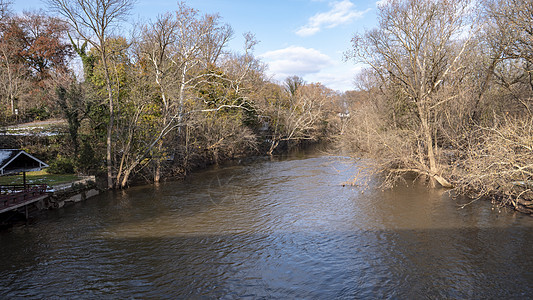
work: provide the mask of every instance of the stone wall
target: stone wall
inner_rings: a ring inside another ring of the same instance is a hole
[[[43,203],[46,208],[51,209],[61,208],[70,203],[75,203],[79,202],[84,201],[99,194],[100,190],[96,186],[96,181],[94,176],[88,176],[80,180],[70,183],[53,186],[51,192],[52,192],[46,201]]]

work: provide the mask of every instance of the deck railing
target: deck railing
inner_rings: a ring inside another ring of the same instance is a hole
[[[45,194],[47,190],[47,184],[42,184],[40,185],[6,185],[0,186],[0,208],[4,208],[24,203],[25,202],[36,198]]]

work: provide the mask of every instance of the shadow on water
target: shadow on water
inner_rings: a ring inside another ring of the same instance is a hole
[[[533,279],[533,220],[527,216],[492,210],[489,203],[479,202],[459,210],[457,203],[438,191],[415,187],[400,187],[391,191],[362,191],[358,188],[342,187],[339,183],[349,178],[357,166],[345,158],[314,157],[299,160],[264,161],[201,172],[186,181],[134,188],[125,192],[104,194],[95,200],[55,212],[34,226],[16,228],[0,234],[0,250],[4,258],[0,263],[0,298],[274,298],[303,298],[307,299],[354,298],[523,298],[533,295],[530,283]]]
[[[31,248],[22,246],[1,263],[2,277],[0,281],[2,298],[25,297],[44,298],[81,296],[89,298],[100,298],[112,295],[119,298],[138,297],[166,298],[176,296],[188,297],[207,296],[211,298],[231,297],[316,298],[373,298],[396,297],[405,299],[422,298],[497,298],[501,299],[522,298],[533,294],[531,285],[533,265],[528,257],[531,253],[531,243],[520,243],[516,240],[531,240],[531,233],[499,228],[407,230],[344,232],[324,232],[261,234],[244,234],[175,237],[102,239],[88,250],[84,244],[64,245],[59,249],[46,244]]]

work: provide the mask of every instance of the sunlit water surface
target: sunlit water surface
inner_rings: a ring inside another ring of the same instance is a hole
[[[283,160],[259,160],[253,163],[201,171],[185,181],[137,187],[125,191],[107,193],[80,204],[44,214],[32,225],[16,227],[0,233],[0,298],[88,298],[92,299],[117,298],[303,298],[307,299],[400,298],[409,299],[432,298],[487,298],[500,299],[533,297],[533,219],[528,216],[492,208],[490,203],[479,201],[459,210],[460,200],[452,199],[442,190],[430,190],[420,187],[401,187],[385,192],[359,187],[342,186],[357,170],[357,163],[342,157],[308,156]]]

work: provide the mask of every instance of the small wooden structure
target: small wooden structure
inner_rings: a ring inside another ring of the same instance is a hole
[[[0,175],[5,175],[23,172],[38,171],[49,166],[45,163],[24,151],[17,149],[0,149]]]
[[[28,185],[26,182],[26,172],[38,171],[49,166],[45,163],[24,151],[19,149],[0,149],[0,176],[22,173],[23,175],[23,185],[4,185],[0,186],[0,213],[11,211],[22,207],[26,207],[26,218],[28,215],[27,205],[37,202],[47,197],[46,192],[47,185]]]

